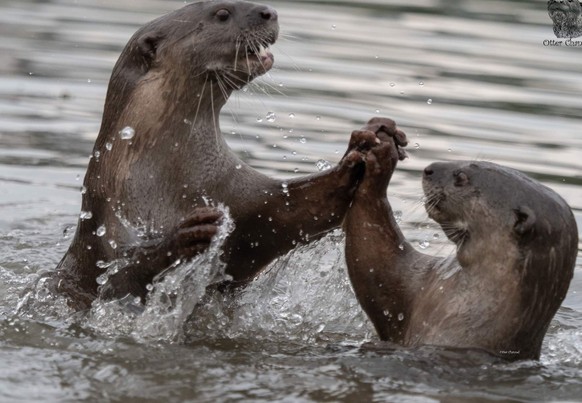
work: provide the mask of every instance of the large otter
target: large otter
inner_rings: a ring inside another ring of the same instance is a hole
[[[549,0],[547,4],[548,8],[548,13],[554,24],[553,30],[557,38],[572,38],[582,36],[582,7],[579,0]]]
[[[405,239],[393,215],[386,190],[398,160],[400,146],[406,144],[401,133],[392,138],[380,131],[382,142],[367,154],[365,173],[346,218],[346,253],[349,275],[359,302],[373,323],[381,339],[407,346],[432,345],[481,349],[508,359],[539,359],[542,341],[551,320],[564,298],[573,275],[578,243],[577,227],[572,212],[564,200],[551,190],[517,171],[491,163],[470,161],[433,163],[424,170],[423,185],[428,215],[440,224],[445,233],[457,246],[457,254],[448,258],[438,258],[418,252]]]
[[[297,244],[314,239],[341,223],[363,168],[358,161],[357,148],[366,149],[366,142],[353,137],[346,155],[336,167],[322,173],[286,182],[269,178],[257,172],[243,162],[230,150],[220,132],[219,113],[231,93],[271,68],[274,59],[267,47],[276,41],[278,33],[277,12],[270,7],[241,1],[222,0],[193,3],[153,21],[138,30],[129,41],[114,68],[107,93],[102,124],[84,182],[81,217],[71,246],[57,268],[52,284],[68,297],[77,309],[87,308],[96,297],[117,298],[129,294],[143,298],[152,279],[178,259],[191,257],[205,249],[216,230],[221,213],[205,206],[208,200],[228,206],[236,227],[224,246],[225,269],[236,285],[252,279],[262,267]],[[112,270],[103,275],[113,263],[117,271]]]

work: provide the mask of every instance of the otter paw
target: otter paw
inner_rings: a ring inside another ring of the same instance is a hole
[[[371,149],[366,153],[364,158],[365,164],[365,170],[362,182],[359,184],[358,192],[362,192],[368,195],[376,198],[385,196],[387,188],[401,154],[400,150],[396,143],[394,138],[389,137],[385,140],[379,141],[378,144]]]
[[[398,159],[401,160],[405,159],[407,155],[403,149],[408,143],[405,133],[398,128],[396,124],[392,119],[379,117],[374,117],[367,122],[366,126],[364,126],[363,130],[374,132],[381,141],[389,141],[391,138],[394,141],[398,155]]]
[[[173,237],[172,253],[182,258],[192,257],[202,252],[208,248],[212,239],[217,233],[223,216],[222,212],[215,208],[209,207],[197,208],[180,223]]]
[[[345,170],[351,170],[354,166],[359,165],[364,162],[365,153],[371,149],[374,145],[378,144],[379,141],[374,132],[363,130],[357,130],[352,132],[347,150],[339,164],[340,169]]]

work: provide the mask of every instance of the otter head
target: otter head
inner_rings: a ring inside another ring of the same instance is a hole
[[[119,106],[127,104],[129,100],[135,101],[136,96],[131,95],[140,88],[139,97],[151,99],[153,95],[164,96],[164,105],[196,105],[202,97],[211,96],[209,87],[213,87],[213,101],[219,107],[225,103],[232,90],[239,89],[256,77],[266,72],[273,66],[274,58],[268,47],[276,41],[278,34],[277,12],[270,7],[243,1],[225,0],[195,2],[150,22],[136,32],[125,47],[113,71],[110,83],[105,115],[115,118],[120,113]]]
[[[499,233],[510,234],[517,239],[525,239],[536,233],[550,233],[561,225],[560,219],[556,220],[552,217],[546,217],[545,211],[549,204],[555,205],[561,203],[563,207],[551,209],[554,216],[557,210],[564,210],[563,201],[552,191],[517,171],[488,162],[472,162],[461,161],[455,162],[433,163],[424,169],[423,187],[427,200],[426,208],[429,216],[440,224],[451,240],[458,241],[464,236],[491,234]]]
[[[277,12],[272,7],[241,1],[221,0],[199,2],[191,4],[155,20],[136,33],[128,45],[141,60],[145,69],[154,68],[179,69],[190,74],[192,78],[208,75],[210,78],[225,77],[232,79],[224,82],[240,86],[269,70],[273,64],[273,55],[267,48],[276,42],[278,34]]]
[[[564,200],[553,191],[515,170],[487,162],[461,161],[455,162],[433,163],[424,169],[423,189],[427,198],[426,209],[430,217],[440,224],[445,233],[458,247],[458,255],[470,244],[479,248],[499,251],[510,247],[519,251],[519,258],[525,267],[532,262],[550,259],[553,265],[570,265],[572,270],[577,250],[578,237],[576,224],[570,209]]]
[[[577,28],[577,23],[582,14],[582,7],[579,0],[549,0],[547,4],[548,9],[548,13],[554,24],[554,30],[557,37],[572,37]]]

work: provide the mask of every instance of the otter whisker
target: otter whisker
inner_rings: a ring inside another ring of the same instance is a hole
[[[274,85],[269,83],[264,80],[259,81],[270,89],[276,92],[280,95],[284,96],[288,96],[286,94],[281,91],[275,86]],[[272,95],[270,94],[266,93],[268,94],[266,95]]]
[[[223,82],[223,78],[220,74],[216,76],[217,84],[218,86],[223,95],[224,99],[226,100],[228,99],[228,95],[226,87],[226,83]],[[228,110],[233,120],[233,121],[237,122],[237,120],[235,114],[231,108],[229,106]]]
[[[236,42],[235,49],[234,65],[233,69],[236,71],[237,69],[238,57],[241,43],[237,40]]]
[[[208,78],[208,73],[207,73],[201,90],[199,96],[199,100],[194,118],[192,126],[192,131],[195,126],[196,120],[197,122],[198,115],[203,98],[203,96]]]
[[[214,101],[213,88],[214,87],[210,86],[211,103],[211,107],[213,120],[214,131],[217,149],[218,151],[219,147],[219,138],[218,140],[219,132],[217,126],[217,120],[215,114]]]

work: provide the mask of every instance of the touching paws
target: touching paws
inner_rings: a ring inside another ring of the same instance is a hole
[[[404,148],[408,143],[405,133],[398,129],[395,122],[391,119],[375,117],[371,119],[363,129],[369,136],[373,134],[375,138],[374,145],[364,153],[365,168],[365,172],[363,180],[359,188],[361,191],[378,196],[384,196],[389,182],[399,160],[404,160],[407,156]]]
[[[387,118],[375,117],[370,119],[363,130],[367,130],[375,133],[378,139],[382,142],[393,142],[398,155],[398,160],[403,160],[408,156],[403,148],[408,144],[406,134],[399,129],[394,121]]]

